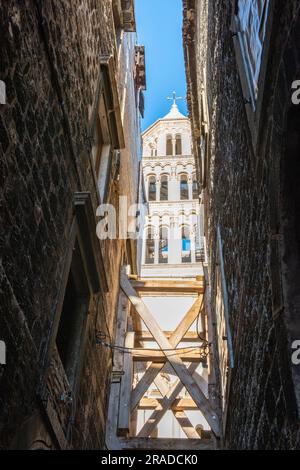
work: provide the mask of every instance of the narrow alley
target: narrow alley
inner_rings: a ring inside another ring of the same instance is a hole
[[[0,248],[0,450],[95,451],[105,459],[100,464],[120,463],[130,467],[148,456],[157,455],[165,457],[187,456],[187,464],[201,464],[197,454],[208,451],[300,450],[300,183],[300,5],[298,0],[99,0],[0,0]]]

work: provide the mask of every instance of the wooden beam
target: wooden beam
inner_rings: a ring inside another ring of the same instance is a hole
[[[119,439],[117,436],[118,414],[119,402],[120,386],[120,382],[112,382],[110,387],[109,400],[108,411],[106,425],[106,435],[105,439],[106,443],[107,450],[121,450],[121,447]]]
[[[143,396],[148,389],[151,385],[159,372],[166,372],[168,367],[168,363],[164,366],[163,362],[162,364],[157,363],[151,365],[147,370],[135,388],[132,393],[131,402],[131,408],[132,410],[136,407]],[[182,338],[187,332],[199,314],[199,310],[202,302],[202,296],[199,296],[184,317],[170,337],[170,343],[174,349],[180,342]]]
[[[161,279],[157,280],[153,279],[149,280],[140,278],[140,279],[132,281],[132,285],[136,291],[141,292],[145,292],[149,293],[151,292],[158,293],[162,293],[166,292],[171,293],[181,293],[185,294],[198,293],[204,293],[204,278],[200,281],[195,281],[187,280],[189,281],[181,280],[163,280]]]
[[[129,311],[129,304],[128,299],[124,293],[120,291],[118,303],[118,308],[116,329],[115,340],[115,344],[122,346],[124,346],[127,327],[127,322]],[[115,372],[119,371],[121,374],[123,371],[123,367],[124,355],[122,351],[115,349],[114,352],[114,364],[113,371]]]
[[[193,400],[189,398],[186,398],[182,399],[175,399],[171,407],[172,411],[186,411],[188,410],[195,411],[198,409],[197,406]],[[143,410],[154,410],[157,408],[162,407],[162,403],[163,399],[161,398],[156,399],[154,398],[143,398],[140,402],[138,408],[138,409]]]
[[[123,371],[123,354],[118,350],[114,350],[114,364],[110,388],[106,426],[106,445],[109,450],[119,450],[121,449],[117,433],[119,408],[120,390],[120,376]],[[118,302],[117,318],[115,340],[116,344],[124,345],[127,325],[127,320],[129,309],[129,303],[125,294],[120,290]]]
[[[132,353],[125,353],[124,356],[124,374],[121,378],[120,397],[119,415],[118,422],[118,427],[117,434],[120,436],[127,436],[129,432],[130,428],[130,399],[132,386],[133,372],[133,366]],[[125,348],[133,348],[134,344],[134,332],[127,332],[125,342]]]
[[[218,419],[217,415],[213,412],[207,399],[196,383],[180,358],[176,356],[172,356],[171,352],[167,350],[173,347],[163,333],[159,325],[142,299],[138,297],[137,293],[132,286],[125,273],[121,273],[121,288],[128,297],[134,307],[149,330],[168,359],[175,372],[192,397],[204,416],[213,431],[216,435],[220,434]]]
[[[150,362],[148,361],[155,362],[164,363],[168,361],[168,359],[164,353],[159,350],[155,351],[156,350],[148,350],[135,349],[133,352],[133,360],[137,362]],[[177,354],[175,351],[172,354],[173,357],[179,356],[183,362],[195,362],[199,363],[204,361],[199,350],[188,350],[184,351],[180,349]],[[126,352],[125,356],[129,355]]]
[[[153,337],[150,332],[146,331],[143,331],[136,334],[136,338],[138,341],[151,342],[155,342],[154,338]],[[188,331],[183,337],[181,341],[184,342],[201,342],[201,341],[197,333],[197,332]],[[164,335],[169,339],[170,339],[173,333],[173,331],[163,331]]]
[[[215,447],[213,439],[175,439],[153,438],[120,438],[120,442],[122,449],[139,450],[171,450],[169,451],[180,450],[186,451],[195,450],[214,450]]]
[[[200,295],[195,301],[191,307],[181,321],[171,336],[170,339],[171,344],[175,347],[180,343],[192,324],[196,319],[198,317],[201,306],[203,302],[203,295]]]

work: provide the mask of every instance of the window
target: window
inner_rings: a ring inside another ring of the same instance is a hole
[[[194,226],[194,233],[196,234],[195,241],[195,256],[196,262],[205,262],[205,255],[204,242],[203,237],[200,237],[200,235],[199,230],[197,226]]]
[[[155,246],[154,235],[154,231],[153,227],[148,227],[146,230],[146,235],[145,254],[145,264],[154,264],[155,256]]]
[[[182,240],[182,262],[185,263],[191,262],[191,246],[190,235],[190,231],[188,226],[182,226],[181,232]]]
[[[94,134],[92,151],[94,167],[101,200],[104,201],[107,191],[109,172],[112,156],[111,140],[107,118],[107,109],[104,96],[102,95],[99,101],[99,107],[94,129]]]
[[[62,363],[71,388],[74,389],[80,363],[80,353],[82,342],[82,338],[87,317],[90,295],[87,279],[85,275],[85,271],[80,252],[78,241],[76,241],[73,252],[72,260],[63,302],[56,338],[56,344],[60,358]]]
[[[175,151],[176,155],[182,155],[182,139],[181,135],[176,135],[176,142]]]
[[[74,205],[74,217],[72,222],[65,254],[65,260],[58,297],[54,299],[55,314],[44,359],[46,366],[41,376],[39,393],[41,405],[54,431],[61,448],[65,447],[72,424],[71,420],[76,410],[78,391],[82,374],[82,367],[86,359],[85,354],[87,337],[89,329],[88,322],[92,320],[88,316],[90,299],[94,296],[108,292],[107,271],[102,255],[101,246],[96,234],[96,220],[90,192],[76,192],[73,197]],[[64,400],[68,397],[72,398],[72,403],[62,402],[62,407],[52,406],[58,400]],[[58,373],[60,377],[58,387],[51,386],[57,381]]]
[[[246,76],[246,80],[249,88],[250,96],[254,108],[258,93],[258,81],[261,68],[263,47],[266,34],[266,29],[270,0],[238,0],[235,20],[238,33],[238,37]]]
[[[166,227],[160,227],[159,249],[159,263],[168,263],[168,228]]]
[[[168,177],[167,175],[163,175],[161,176],[160,195],[160,200],[163,201],[167,201],[168,199]]]
[[[154,176],[150,176],[148,182],[148,200],[151,201],[156,201],[156,177]]]
[[[93,142],[92,149],[92,161],[95,178],[99,193],[101,202],[106,202],[109,191],[109,185],[112,162],[116,150],[124,148],[124,138],[118,98],[114,67],[113,66],[113,59],[105,56],[101,56],[100,61],[100,71],[91,125],[91,134]]]
[[[180,177],[180,199],[183,200],[187,200],[189,199],[188,182],[188,177],[186,174],[182,174]]]
[[[166,155],[169,156],[173,155],[173,146],[172,137],[171,135],[167,135],[166,140]]]
[[[156,142],[151,144],[150,145],[151,156],[153,157],[157,156],[157,144]]]
[[[195,173],[193,176],[192,189],[193,200],[194,199],[198,199],[199,195],[198,183],[196,177]]]

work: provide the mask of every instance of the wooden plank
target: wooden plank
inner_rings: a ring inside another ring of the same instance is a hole
[[[120,390],[120,375],[123,371],[123,354],[118,350],[114,350],[114,365],[112,375],[112,381],[110,387],[110,391],[108,405],[108,409],[106,425],[106,445],[109,450],[119,450],[121,449],[117,433],[119,408]],[[124,345],[125,340],[125,335],[127,327],[127,321],[129,306],[128,300],[124,293],[120,290],[118,302],[117,318],[115,340],[116,344]]]
[[[132,392],[131,399],[131,412],[135,409],[145,393],[149,388],[154,381],[158,373],[163,369],[164,363],[152,363],[140,380],[135,388]]]
[[[171,280],[173,281],[158,279],[160,280],[150,279],[152,280],[143,279],[133,280],[131,283],[135,290],[139,292],[148,292],[146,293],[155,292],[160,292],[162,293],[166,292],[171,293],[173,292],[185,294],[198,293],[204,293],[204,277],[201,281],[197,281]]]
[[[168,409],[170,409],[173,403],[177,397],[181,392],[183,387],[179,379],[173,386],[169,392],[169,393],[164,396],[160,403],[160,407],[154,411],[145,423],[138,433],[138,437],[146,437],[150,436],[153,431],[165,414]],[[193,364],[189,366],[188,371],[189,373],[193,373],[196,370],[197,364]]]
[[[201,342],[201,341],[197,333],[197,332],[188,331],[183,337],[182,340],[184,342],[191,342],[195,343],[197,342]],[[151,342],[155,342],[155,341],[153,337],[150,332],[146,331],[143,331],[136,334],[136,338],[138,341]],[[164,335],[169,339],[170,339],[173,333],[173,331],[163,331]]]
[[[110,387],[108,411],[106,425],[106,446],[108,450],[121,450],[121,447],[119,439],[117,436],[118,414],[119,403],[120,387],[120,382],[112,382]]]
[[[168,358],[160,350],[154,351],[156,350],[148,350],[134,349],[133,352],[133,360],[137,362],[157,362],[164,363],[168,361]],[[199,363],[204,361],[201,354],[200,350],[188,350],[184,351],[180,349],[177,354],[175,351],[171,355],[180,357],[183,362],[195,362]]]
[[[176,411],[175,410],[174,415],[181,427],[183,431],[186,435],[188,439],[200,439],[199,435],[195,429],[184,411]]]
[[[189,410],[194,411],[198,409],[197,406],[193,400],[194,399],[188,398],[180,398],[182,399],[178,399],[174,400],[171,406],[172,410],[175,411],[187,411]]]
[[[186,398],[182,399],[175,399],[171,407],[172,411],[186,411],[188,410],[195,411],[198,409],[197,406],[193,400],[189,398]],[[138,408],[138,409],[143,410],[154,410],[157,408],[162,407],[162,398],[154,399],[156,398],[143,398],[140,402]]]
[[[183,337],[187,332],[192,324],[195,320],[199,314],[199,310],[202,304],[203,300],[203,296],[201,295],[196,299],[194,303],[188,311],[177,327],[172,335],[171,334],[170,341],[174,348],[175,347],[179,344]]]
[[[172,451],[177,450],[189,451],[192,450],[214,450],[215,447],[213,439],[175,439],[153,438],[120,438],[120,443],[123,450],[129,449],[132,450],[168,450]]]
[[[166,372],[168,368],[168,364],[164,365],[162,362],[160,365],[157,363],[149,367],[135,388],[132,393],[131,402],[131,408],[132,410],[136,407],[143,396],[150,386],[154,381],[156,377],[159,372]],[[174,349],[179,343],[190,327],[198,316],[200,306],[202,301],[202,297],[198,297],[170,337],[170,343]]]
[[[220,433],[217,415],[213,412],[207,399],[196,383],[180,358],[176,356],[172,356],[172,353],[168,349],[172,348],[172,346],[161,330],[157,322],[153,317],[147,306],[137,294],[131,285],[127,277],[124,273],[121,273],[121,288],[128,297],[134,307],[149,330],[168,359],[175,372],[200,409],[211,428],[216,435]]]
[[[125,338],[127,327],[127,322],[129,310],[129,304],[128,299],[124,293],[120,291],[118,302],[118,308],[116,329],[115,340],[115,344],[122,346],[124,346],[125,342]],[[114,364],[113,371],[118,372],[116,371],[123,372],[123,367],[124,355],[122,351],[115,349],[114,352]]]
[[[119,415],[118,422],[118,427],[117,434],[120,436],[127,436],[129,432],[130,428],[130,399],[132,386],[133,372],[133,362],[132,353],[125,353],[124,356],[124,374],[121,378],[120,397]],[[131,349],[134,345],[134,332],[127,332],[125,342],[125,347]]]

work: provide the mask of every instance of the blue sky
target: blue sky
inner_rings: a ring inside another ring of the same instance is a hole
[[[147,89],[145,93],[145,117],[142,123],[142,129],[144,130],[156,120],[166,114],[170,110],[171,102],[165,98],[172,95],[174,89],[178,96],[186,97],[186,84],[182,40],[182,0],[136,0],[135,5],[137,25],[138,41],[139,44],[145,45]],[[178,101],[178,105],[180,110],[183,114],[187,114],[187,110],[186,101]]]

